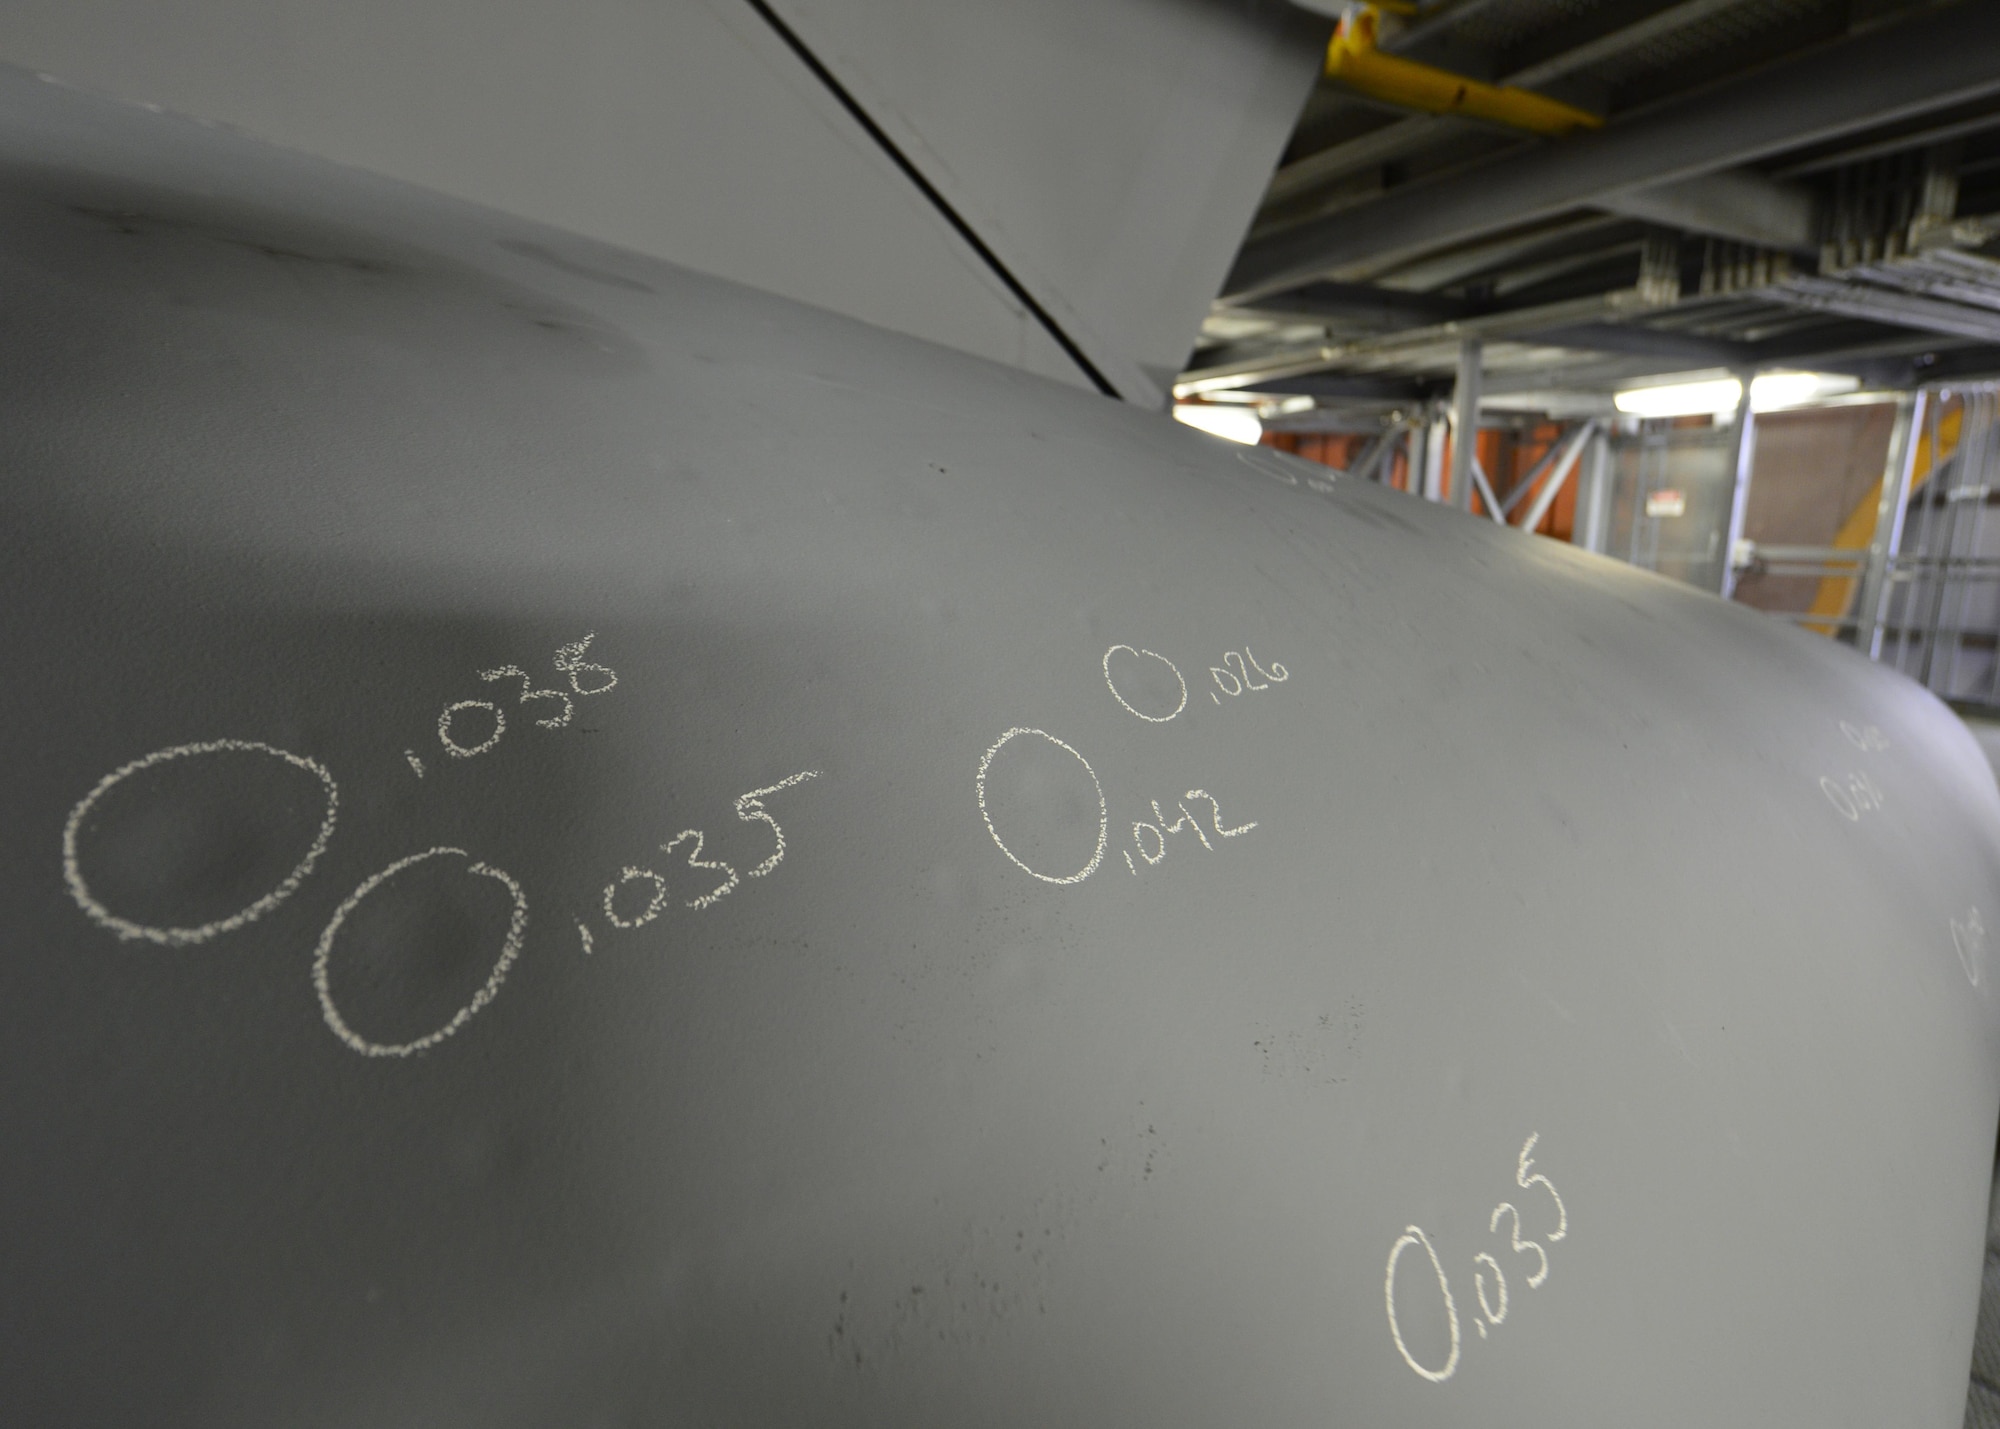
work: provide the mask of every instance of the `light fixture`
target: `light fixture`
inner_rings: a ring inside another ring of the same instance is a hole
[[[1807,372],[1772,372],[1753,378],[1751,393],[1753,410],[1761,412],[1798,406],[1820,399],[1856,391],[1860,385],[1858,379],[1850,375]]]
[[[1614,404],[1620,412],[1643,417],[1668,417],[1733,413],[1741,398],[1741,383],[1733,377],[1625,389],[1614,394]],[[1770,372],[1754,377],[1751,387],[1752,411],[1769,411],[1798,406],[1821,398],[1856,390],[1859,381],[1851,376],[1805,372]]]
[[[1248,406],[1226,405],[1203,403],[1177,403],[1173,410],[1174,419],[1228,440],[1248,445],[1259,444],[1262,434],[1262,424],[1256,412]]]
[[[1614,394],[1614,404],[1621,413],[1643,417],[1672,417],[1733,412],[1741,397],[1741,383],[1734,377],[1627,389]]]

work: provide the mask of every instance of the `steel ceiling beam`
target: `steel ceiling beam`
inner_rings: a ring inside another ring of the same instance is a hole
[[[1658,329],[1635,324],[1587,323],[1519,333],[1518,341],[1579,350],[1616,353],[1678,361],[1703,366],[1741,366],[1754,361],[1754,353],[1749,344]]]
[[[1473,305],[1444,296],[1382,287],[1376,285],[1325,282],[1286,291],[1281,302],[1238,310],[1266,314],[1276,318],[1353,322],[1393,331],[1419,327],[1471,316],[1478,311]]]
[[[1759,292],[1759,296],[1790,306],[1909,327],[1928,332],[1964,336],[1984,342],[2000,342],[2000,312],[1942,300],[1908,292],[1813,276],[1798,276]]]
[[[1802,254],[1816,254],[1818,250],[1815,196],[1803,185],[1772,179],[1746,169],[1727,169],[1607,196],[1598,206],[1610,212],[1697,233]]]
[[[1466,339],[1518,341],[1521,333],[1595,322],[1651,310],[1659,306],[1638,289],[1623,289],[1534,307],[1503,310],[1396,333],[1288,347],[1184,371],[1172,388],[1176,398],[1228,389],[1278,390],[1269,385],[1274,380],[1372,363],[1392,363],[1437,345],[1447,345],[1455,352]]]
[[[2000,92],[2000,6],[1962,3],[1836,43],[1661,105],[1600,131],[1540,146],[1435,182],[1411,186],[1321,220],[1311,220],[1247,244],[1224,287],[1228,301],[1249,301],[1316,278],[1364,279],[1394,261],[1601,202],[1612,195],[1706,174]]]

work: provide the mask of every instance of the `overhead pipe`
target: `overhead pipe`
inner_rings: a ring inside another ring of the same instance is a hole
[[[1377,45],[1379,12],[1376,6],[1364,6],[1344,17],[1328,47],[1324,73],[1356,92],[1384,102],[1429,113],[1481,119],[1547,136],[1560,136],[1579,128],[1600,128],[1603,119],[1584,110],[1520,88],[1497,86],[1381,51]]]

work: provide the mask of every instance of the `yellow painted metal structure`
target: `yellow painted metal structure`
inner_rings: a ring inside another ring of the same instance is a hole
[[[1340,24],[1328,48],[1324,73],[1357,92],[1380,101],[1435,114],[1454,114],[1494,122],[1548,136],[1564,135],[1575,129],[1601,127],[1603,120],[1587,111],[1520,88],[1497,86],[1382,52],[1377,46],[1378,11],[1370,6],[1350,15]]]
[[[1910,492],[1913,496],[1943,460],[1947,459],[1958,445],[1962,424],[1963,406],[1955,404],[1940,413],[1934,427],[1921,433],[1913,459]],[[1856,577],[1823,577],[1808,614],[1827,618],[1829,624],[1805,623],[1804,628],[1830,636],[1836,635],[1854,597]],[[1833,548],[1845,551],[1865,550],[1873,539],[1883,484],[1878,480],[1856,504],[1834,537]]]

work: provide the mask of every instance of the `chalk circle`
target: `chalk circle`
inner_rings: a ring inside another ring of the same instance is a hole
[[[506,728],[504,714],[496,704],[482,700],[462,700],[447,706],[441,714],[438,724],[438,735],[443,746],[453,757],[470,758],[488,751],[498,743]],[[454,715],[460,710],[482,708],[491,712],[495,721],[494,731],[488,739],[477,746],[465,747],[451,738],[450,729]]]
[[[1389,1254],[1385,1278],[1385,1295],[1388,1320],[1396,1348],[1410,1368],[1429,1382],[1443,1382],[1454,1373],[1460,1357],[1461,1339],[1455,1304],[1443,1269],[1435,1250],[1424,1231],[1418,1226],[1410,1225],[1394,1244]],[[1411,1245],[1421,1245],[1430,1259],[1442,1294],[1449,1327],[1450,1351],[1442,1368],[1435,1370],[1425,1367],[1411,1354],[1402,1337],[1397,1317],[1395,1288],[1397,1264],[1402,1252]]]
[[[1184,678],[1174,663],[1167,658],[1149,650],[1136,649],[1128,645],[1116,644],[1107,649],[1102,664],[1107,685],[1120,705],[1139,718],[1148,722],[1162,723],[1170,721],[1185,709],[1189,693]],[[1139,657],[1147,657],[1162,663],[1173,673],[1180,687],[1180,701],[1169,714],[1159,716],[1149,715],[1134,707],[1119,691],[1111,673],[1111,656],[1122,649]]]
[[[498,957],[483,987],[443,1027],[410,1042],[398,1044],[373,1043],[350,1028],[336,1007],[330,986],[329,965],[335,940],[343,923],[372,892],[402,871],[428,859],[446,855],[469,857],[463,849],[440,846],[397,860],[368,878],[339,906],[320,937],[314,956],[312,978],[327,1026],[345,1045],[367,1057],[403,1057],[423,1052],[455,1033],[496,996],[519,952],[527,920],[528,904],[520,884],[505,872],[481,862],[470,862],[467,873],[495,879],[509,890],[513,903],[509,926]]]
[[[1860,812],[1846,791],[1834,780],[1829,776],[1822,776],[1819,781],[1820,786],[1831,804],[1842,816],[1851,822],[1857,822],[1860,817]]]
[[[981,757],[976,774],[976,795],[981,814],[996,845],[1008,859],[1038,880],[1059,885],[1072,885],[1084,881],[1097,869],[1104,855],[1108,841],[1108,807],[1100,782],[1086,759],[1070,745],[1043,730],[1015,726],[1007,730]],[[1005,745],[1018,736],[1037,736],[1074,757],[1092,781],[1099,805],[1099,825],[1095,849],[1087,863],[1075,873],[1061,876],[1044,873],[1031,867],[1008,848],[993,821],[986,799],[986,778],[993,759]]]
[[[667,900],[667,886],[663,877],[655,871],[628,865],[623,869],[619,878],[605,887],[603,897],[603,906],[606,918],[615,927],[628,930],[640,927],[656,918],[664,908]],[[635,880],[649,880],[653,886],[652,896],[646,909],[635,917],[628,920],[620,917],[615,910],[616,895],[625,884]]]
[[[87,916],[125,940],[141,939],[172,947],[197,944],[250,923],[284,902],[310,873],[330,840],[337,819],[338,791],[331,773],[318,761],[257,741],[225,739],[174,746],[145,755],[104,776],[70,812],[63,834],[63,863],[65,880],[72,897]],[[85,818],[104,795],[130,775],[171,761],[222,752],[263,753],[315,775],[325,787],[326,811],[318,831],[303,857],[271,891],[242,909],[223,918],[192,927],[163,927],[141,924],[112,913],[91,892],[79,866],[78,839]]]

